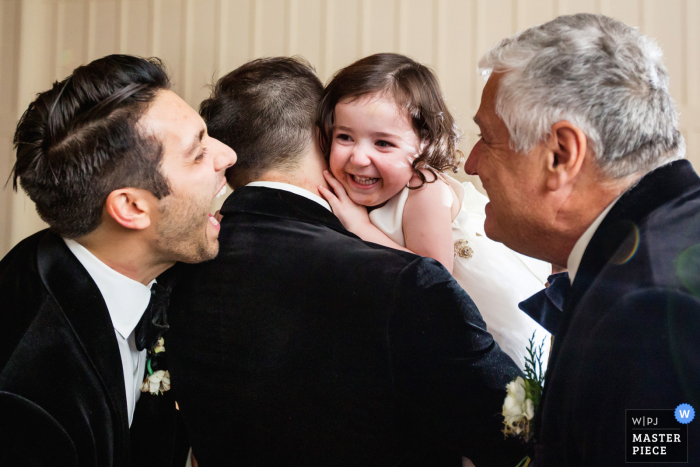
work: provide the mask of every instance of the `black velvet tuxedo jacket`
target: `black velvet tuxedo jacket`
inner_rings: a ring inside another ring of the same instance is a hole
[[[168,392],[161,396],[142,394],[136,406],[131,432],[129,428],[122,362],[109,312],[97,286],[60,237],[45,230],[22,241],[0,263],[0,466],[64,466],[97,467],[141,465],[172,465],[176,435],[176,415],[174,399]],[[179,453],[180,466],[186,459]]]
[[[451,459],[461,466],[460,453],[472,459],[478,467],[513,465],[523,457],[521,446],[504,442],[501,413],[506,384],[520,372],[493,340],[472,300],[437,261],[364,242],[346,230],[332,213],[315,202],[289,192],[261,187],[236,188],[221,209],[220,253],[215,260],[197,265],[182,265],[181,277],[170,303],[170,368],[173,388],[189,428],[194,452],[201,467],[227,465],[302,466],[349,466],[442,465],[444,452],[456,453]]]
[[[649,173],[618,200],[596,231],[585,251],[570,291],[565,300],[562,319],[556,332],[546,379],[536,457],[538,467],[585,466],[625,466],[625,409],[675,409],[680,403],[688,403],[697,410],[700,405],[700,181],[688,161],[678,161]],[[697,419],[689,425],[689,465],[700,465],[700,430]]]

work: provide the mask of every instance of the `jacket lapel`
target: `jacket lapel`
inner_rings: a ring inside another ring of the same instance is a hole
[[[569,292],[565,297],[563,309],[549,360],[546,378],[549,382],[556,374],[556,365],[560,350],[570,326],[577,305],[605,266],[624,248],[625,241],[629,239],[632,227],[640,224],[652,212],[661,206],[700,186],[700,180],[688,161],[680,160],[662,167],[648,174],[624,194],[613,207],[594,234],[585,251],[574,281]],[[536,426],[540,427],[548,385],[545,384],[540,407],[536,416]]]
[[[61,237],[48,231],[40,242],[38,249],[38,270],[44,284],[63,312],[84,350],[96,373],[100,378],[115,420],[115,456],[128,455],[128,419],[122,362],[109,312],[98,288],[87,272],[70,251]]]
[[[649,214],[661,206],[700,186],[700,180],[688,160],[680,160],[664,166],[648,174],[624,194],[613,207],[594,234],[582,257],[581,263],[570,292],[570,299],[564,311],[568,316],[577,305],[590,286],[606,265],[622,252],[633,231],[634,227],[640,225]]]

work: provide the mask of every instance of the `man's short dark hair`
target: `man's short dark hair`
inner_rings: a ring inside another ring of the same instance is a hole
[[[162,156],[162,146],[157,139],[138,126],[138,121],[160,89],[169,89],[170,83],[166,72],[160,60],[123,55],[110,55],[75,69],[72,75],[60,82],[55,82],[51,89],[37,95],[19,121],[13,140],[17,157],[13,172],[13,186],[16,191],[18,182],[35,204],[40,217],[58,234],[70,238],[76,238],[90,233],[100,225],[105,201],[113,190],[128,187],[147,189],[160,199],[170,193],[167,181],[158,169]]]
[[[312,66],[302,57],[278,57],[253,60],[224,76],[217,82],[209,99],[201,102],[200,113],[207,125],[209,134],[234,149],[238,156],[237,163],[226,171],[227,181],[235,188],[256,180],[266,172],[272,169],[283,171],[292,170],[298,165],[298,159],[314,141],[318,107],[323,87]]]

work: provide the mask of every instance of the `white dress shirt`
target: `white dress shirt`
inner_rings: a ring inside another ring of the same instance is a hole
[[[331,208],[328,202],[319,196],[303,188],[293,185],[281,182],[263,181],[256,181],[248,184],[245,186],[258,187],[264,187],[287,191],[302,196],[315,202],[332,212]]]
[[[615,204],[619,198],[618,195],[603,211],[593,222],[575,244],[567,260],[567,267],[570,281],[572,285],[575,277],[585,251],[590,241],[603,220]]]
[[[126,393],[129,427],[132,422],[136,403],[140,396],[140,389],[143,382],[146,360],[146,350],[136,350],[134,330],[147,307],[151,296],[150,288],[155,280],[146,286],[119,273],[102,262],[83,246],[74,240],[64,239],[67,246],[85,268],[99,289],[105,302],[113,324],[122,362]]]

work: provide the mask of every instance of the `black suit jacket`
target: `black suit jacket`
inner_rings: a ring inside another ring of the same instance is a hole
[[[521,445],[503,441],[501,412],[506,384],[520,372],[493,340],[472,300],[437,261],[364,242],[344,229],[335,216],[315,202],[289,192],[261,187],[245,187],[235,190],[221,209],[220,253],[214,261],[196,265],[183,265],[182,276],[170,303],[170,365],[173,387],[190,430],[194,453],[202,467],[223,465],[364,466],[410,465],[423,459],[429,465],[440,465],[451,454],[456,465],[460,465],[459,452],[470,458],[480,467],[515,464],[523,455]],[[430,443],[445,445],[428,452]]]
[[[596,231],[585,251],[570,292],[565,301],[562,319],[557,331],[547,374],[541,415],[540,444],[536,450],[537,466],[619,466],[625,464],[625,409],[675,409],[680,403],[689,403],[697,410],[700,405],[700,181],[688,161],[678,161],[651,172],[618,200]],[[694,421],[689,427],[690,466],[700,464],[700,431]]]
[[[48,231],[42,231],[22,241],[0,263],[0,465],[99,466],[153,465],[154,461],[170,465],[176,433],[174,400],[171,394],[155,397],[144,393],[137,403],[132,428],[137,429],[133,452],[130,437],[122,363],[111,318],[97,286],[60,237]],[[185,460],[180,452],[178,464],[184,465]]]

